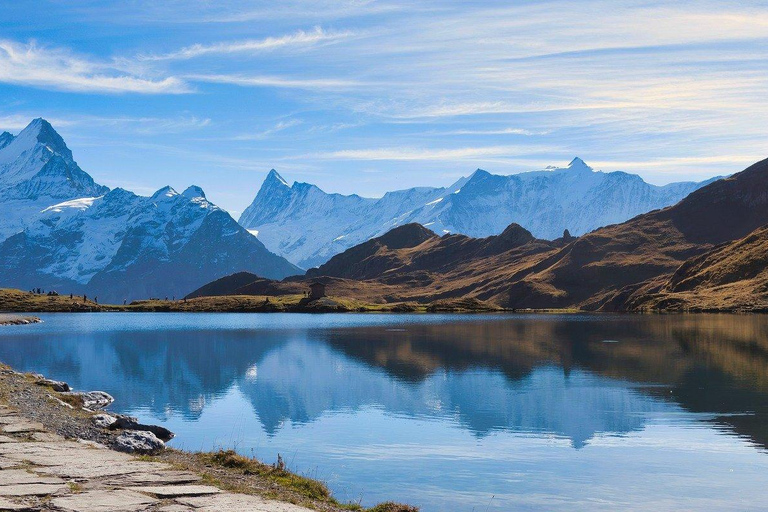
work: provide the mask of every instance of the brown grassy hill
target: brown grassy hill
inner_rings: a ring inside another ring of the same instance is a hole
[[[738,240],[718,246],[703,254],[686,261],[670,276],[664,276],[647,283],[631,293],[626,299],[624,308],[631,310],[690,310],[697,311],[720,310],[745,311],[768,311],[768,226],[764,226]]]
[[[561,250],[557,255],[537,265],[536,270],[511,284],[506,299],[499,297],[500,302],[511,307],[557,307],[576,306],[588,309],[613,309],[622,303],[613,296],[623,288],[641,283],[676,270],[684,261],[708,251],[715,245],[742,237],[759,227],[768,223],[768,160],[764,160],[726,179],[717,181],[691,194],[676,205],[636,217],[624,223],[599,229],[580,238]]]

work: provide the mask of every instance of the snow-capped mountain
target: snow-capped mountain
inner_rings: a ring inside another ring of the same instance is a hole
[[[0,207],[4,214],[0,221],[0,286],[53,289],[63,292],[86,293],[110,302],[160,296],[181,296],[209,281],[238,271],[247,270],[266,277],[280,278],[301,272],[298,268],[268,250],[224,211],[208,201],[200,188],[192,186],[180,194],[167,186],[148,198],[120,189],[111,190],[95,183],[91,177],[77,166],[63,140],[45,120],[36,119],[16,137],[6,133],[0,136]]]
[[[48,206],[71,198],[103,195],[108,191],[107,187],[96,184],[92,178],[78,166],[64,141],[48,122],[42,119],[35,119],[16,136],[6,132],[0,134],[0,203],[3,208],[3,216],[0,222],[0,239],[4,239],[22,229],[27,222]]]
[[[649,185],[639,176],[622,172],[597,172],[577,157],[565,168],[549,167],[543,170],[506,176],[494,175],[480,169],[446,188],[415,188],[391,192],[378,199],[328,194],[313,185],[297,182],[290,186],[275,170],[270,171],[252,204],[243,213],[238,222],[258,237],[271,250],[304,268],[320,265],[336,254],[403,224],[417,222],[440,234],[459,232],[476,238],[499,234],[513,222],[522,225],[538,238],[553,239],[562,236],[565,229],[577,236],[606,225],[622,222],[642,213],[674,204],[693,191],[712,181],[675,183],[664,186]]]

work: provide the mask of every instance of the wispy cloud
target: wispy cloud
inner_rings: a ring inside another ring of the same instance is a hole
[[[263,140],[275,134],[299,125],[303,122],[298,119],[291,119],[289,120],[281,121],[277,122],[274,126],[268,129],[260,131],[256,131],[249,133],[237,135],[231,138],[231,140],[243,141],[256,140]]]
[[[337,160],[354,160],[375,161],[380,160],[403,161],[457,160],[474,160],[492,157],[502,157],[517,156],[542,151],[548,149],[541,146],[513,146],[506,145],[500,146],[469,147],[448,149],[402,147],[392,148],[360,149],[344,150],[320,153],[312,156],[319,158]]]
[[[140,61],[184,60],[211,55],[220,55],[244,53],[259,53],[289,48],[296,49],[304,49],[321,44],[328,44],[340,41],[351,36],[352,32],[327,32],[318,26],[311,31],[300,30],[291,34],[275,37],[208,44],[195,44],[176,51],[163,54],[145,54],[137,56]]]
[[[173,94],[190,92],[190,87],[183,81],[174,77],[155,79],[146,78],[129,74],[106,63],[102,63],[76,56],[63,49],[38,46],[35,42],[24,44],[8,40],[0,40],[0,82],[68,91],[106,93]]]
[[[357,88],[364,86],[366,84],[354,80],[338,79],[314,78],[290,78],[275,76],[254,76],[232,75],[215,75],[196,74],[192,75],[185,75],[185,78],[191,81],[236,85],[246,87],[268,87],[311,90],[315,89],[328,90],[343,90]]]

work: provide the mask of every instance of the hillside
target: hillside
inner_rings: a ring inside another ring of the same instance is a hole
[[[718,246],[703,254],[686,261],[670,276],[664,276],[640,287],[625,300],[625,307],[630,310],[719,311],[768,311],[768,226],[764,226],[738,240]]]

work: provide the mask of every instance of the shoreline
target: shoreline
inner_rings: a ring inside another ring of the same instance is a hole
[[[39,318],[34,316],[30,316],[22,314],[10,313],[0,313],[0,326],[15,325],[26,325],[36,323],[40,323],[43,321]],[[19,312],[22,313],[27,313],[25,312]]]
[[[336,500],[324,483],[288,470],[279,458],[275,464],[267,464],[225,449],[214,452],[194,452],[165,447],[158,437],[170,432],[159,426],[139,424],[135,419],[105,411],[112,399],[101,392],[72,392],[66,383],[50,380],[39,374],[19,372],[0,362],[0,469],[13,468],[15,463],[7,459],[18,450],[27,471],[33,474],[38,470],[29,468],[26,454],[44,450],[46,454],[61,451],[62,455],[58,476],[79,475],[84,477],[58,481],[50,496],[45,492],[19,496],[0,479],[0,509],[27,510],[37,510],[41,500],[76,500],[94,497],[106,500],[117,500],[127,492],[136,497],[163,505],[171,498],[179,500],[172,506],[191,505],[185,511],[199,508],[182,500],[189,498],[201,499],[200,510],[299,512],[314,510],[326,512],[356,511],[361,512],[417,512],[417,508],[390,502],[367,508],[357,503],[342,503]],[[124,487],[113,485],[115,474],[105,471],[87,472],[91,456],[123,462],[108,465],[137,465],[136,472],[130,471]],[[91,394],[99,398],[105,395],[110,399],[94,405],[87,401]],[[152,442],[148,444],[134,443],[126,448],[126,439]],[[152,489],[135,485],[146,480],[153,485]],[[71,496],[60,497],[65,484],[71,492]],[[70,510],[89,510],[99,504],[92,503],[84,508]],[[46,472],[48,462],[42,463],[40,473]],[[185,478],[175,478],[180,471],[186,474]],[[146,504],[134,510],[147,510]]]

